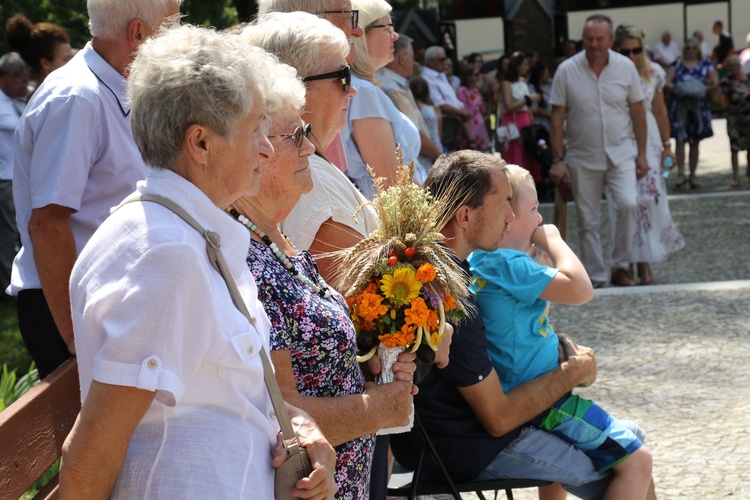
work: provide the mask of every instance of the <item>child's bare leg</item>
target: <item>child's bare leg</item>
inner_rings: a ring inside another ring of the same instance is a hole
[[[646,499],[651,484],[652,472],[652,458],[649,451],[643,446],[623,461],[612,468],[614,476],[604,496],[605,500],[623,500],[627,499],[640,500]]]
[[[567,493],[562,486],[558,483],[553,483],[546,486],[542,486],[538,487],[538,494],[539,500],[565,500],[567,497]]]

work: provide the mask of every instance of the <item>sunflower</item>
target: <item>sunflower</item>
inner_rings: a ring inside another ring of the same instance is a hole
[[[413,269],[409,267],[403,267],[395,270],[392,275],[387,274],[382,277],[381,291],[390,301],[396,304],[409,304],[414,298],[418,297],[422,284],[416,277]]]

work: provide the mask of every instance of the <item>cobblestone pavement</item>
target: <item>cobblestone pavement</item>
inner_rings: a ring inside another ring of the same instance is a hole
[[[750,498],[750,308],[750,184],[745,176],[745,161],[741,159],[742,188],[730,189],[729,149],[723,120],[714,120],[715,137],[702,142],[698,176],[703,187],[668,197],[673,215],[687,240],[686,248],[664,262],[652,265],[657,285],[624,289],[608,288],[597,290],[593,301],[582,307],[554,306],[550,316],[556,331],[569,333],[576,341],[595,348],[600,370],[596,384],[578,392],[600,403],[615,416],[636,421],[647,431],[646,443],[652,452],[657,495],[660,499]],[[575,216],[572,204],[569,208],[569,242],[576,249]],[[537,499],[535,490],[516,490],[515,499]],[[609,228],[603,227],[603,242]],[[551,221],[549,208],[544,220]],[[463,498],[476,499],[474,493]]]

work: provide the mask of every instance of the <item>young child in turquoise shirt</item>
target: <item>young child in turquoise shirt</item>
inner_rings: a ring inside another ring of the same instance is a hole
[[[593,296],[593,288],[582,263],[564,241],[555,225],[542,225],[534,181],[529,172],[519,166],[508,165],[508,174],[513,190],[511,204],[516,218],[506,229],[499,249],[493,252],[475,251],[469,258],[473,278],[472,290],[484,318],[490,354],[504,390],[508,392],[514,387],[555,369],[560,360],[559,340],[548,320],[549,302],[577,305],[586,304]],[[651,476],[651,456],[636,436],[594,402],[569,394],[559,401],[536,421],[542,420],[538,427],[553,433],[584,451],[600,471],[612,469],[615,476],[607,491],[607,498],[630,499],[645,499]]]

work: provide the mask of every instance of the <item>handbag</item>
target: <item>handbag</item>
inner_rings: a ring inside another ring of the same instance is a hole
[[[284,463],[275,470],[274,487],[276,500],[292,500],[291,491],[299,480],[309,475],[312,471],[311,461],[304,447],[299,444],[299,438],[294,430],[265,348],[261,346],[259,354],[264,369],[264,379],[282,434],[282,443],[287,453]],[[134,194],[124,200],[120,206],[134,201],[149,201],[159,204],[172,211],[200,233],[206,241],[208,257],[212,265],[224,279],[234,304],[255,328],[256,320],[248,310],[220,250],[220,237],[217,233],[206,230],[180,206],[171,200],[158,195]]]
[[[515,122],[515,111],[513,114],[513,121],[509,122],[504,125],[498,126],[496,130],[496,135],[499,142],[505,146],[512,140],[520,139],[520,132]]]

